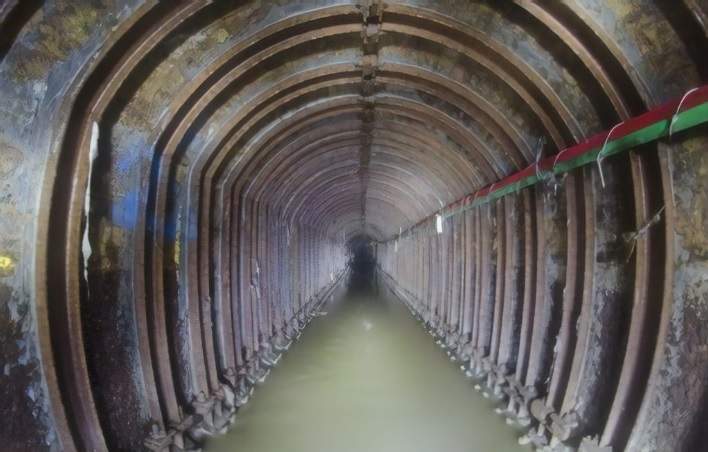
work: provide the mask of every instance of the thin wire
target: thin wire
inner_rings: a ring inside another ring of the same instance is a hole
[[[559,159],[564,153],[568,151],[569,148],[565,148],[567,149],[564,149],[556,155],[556,157],[551,168],[551,171],[555,173],[555,168]]]
[[[491,187],[486,197],[486,201],[487,203],[491,201],[490,198],[494,190],[494,188],[498,182],[494,182]]]
[[[625,123],[623,122],[616,125],[611,129],[606,138],[602,148],[598,154],[596,161],[600,175],[601,179],[602,187],[605,188],[605,181],[603,172],[602,167],[602,162],[606,156],[605,156],[604,152],[611,136],[614,131],[619,127]]]
[[[678,106],[677,110],[673,116],[670,125],[669,135],[669,139],[671,139],[672,138],[673,130],[675,123],[677,122],[679,118],[678,116],[680,112],[682,106],[684,102],[690,94],[698,90],[699,88],[697,87],[692,89],[685,93]]]
[[[491,202],[490,197],[494,190],[495,185],[496,187],[497,182],[494,182],[491,187],[486,197],[486,201],[484,202],[487,204]],[[488,217],[488,221],[491,225],[492,221],[491,216],[491,206],[488,206],[488,211],[487,209]]]
[[[536,175],[540,182],[544,177],[541,173],[540,170],[539,165],[543,151],[546,141],[545,137],[541,137],[539,140],[537,147],[537,152],[535,164],[535,169]]]

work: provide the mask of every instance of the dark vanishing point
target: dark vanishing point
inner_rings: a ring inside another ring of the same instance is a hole
[[[403,451],[708,452],[708,5],[706,0],[0,0],[0,451]]]

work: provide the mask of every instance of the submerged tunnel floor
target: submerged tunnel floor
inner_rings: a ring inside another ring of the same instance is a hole
[[[494,413],[492,402],[482,397],[403,305],[390,291],[384,290],[377,294],[363,290],[341,294],[325,306],[326,316],[316,317],[301,336],[237,415],[229,433],[208,443],[206,451],[308,451],[521,451],[515,431]]]

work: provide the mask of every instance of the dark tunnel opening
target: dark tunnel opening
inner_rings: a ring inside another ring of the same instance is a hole
[[[350,272],[348,284],[348,292],[353,295],[372,294],[376,292],[376,272],[375,243],[371,237],[356,237],[350,241],[348,245],[349,255],[348,267]]]
[[[373,337],[390,337],[367,314],[401,310],[423,324],[463,382],[488,397],[500,417],[520,430],[518,441],[542,451],[691,451],[708,447],[704,421],[708,394],[708,161],[708,7],[704,1],[634,0],[493,1],[489,0],[320,0],[207,2],[0,0],[0,421],[0,450],[193,450],[232,427],[242,407],[308,325],[357,337],[352,349],[381,358]],[[342,307],[343,293],[361,301]]]

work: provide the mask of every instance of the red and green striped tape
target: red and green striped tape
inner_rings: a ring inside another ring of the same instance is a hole
[[[482,205],[540,182],[549,173],[558,176],[585,165],[594,164],[606,157],[624,152],[636,147],[700,125],[708,121],[708,85],[690,90],[682,99],[667,103],[648,112],[619,124],[612,129],[601,133],[581,143],[568,148],[482,189],[450,204],[434,214],[427,217],[401,234],[426,226],[438,215],[445,219]],[[598,158],[602,151],[602,158]]]

